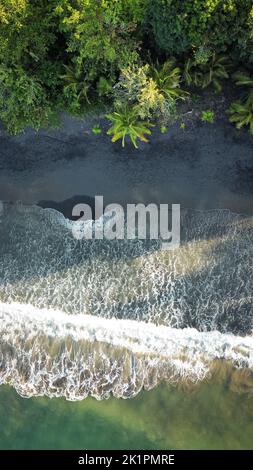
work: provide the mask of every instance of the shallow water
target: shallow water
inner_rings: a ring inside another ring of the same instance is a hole
[[[67,402],[63,399],[32,398],[28,400],[20,397],[12,390],[6,387],[0,387],[0,418],[1,422],[0,439],[0,449],[168,449],[252,449],[253,423],[253,395],[242,390],[238,393],[236,380],[229,383],[225,378],[222,383],[218,380],[210,384],[201,383],[195,391],[181,390],[164,384],[149,392],[142,392],[135,398],[128,400],[111,399],[98,402],[91,398],[75,403]]]

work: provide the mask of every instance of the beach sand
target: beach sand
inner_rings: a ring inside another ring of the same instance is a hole
[[[52,130],[28,130],[23,134],[14,137],[2,132],[0,136],[0,200],[16,201],[21,200],[26,203],[37,203],[42,200],[63,201],[77,195],[84,195],[88,196],[103,195],[105,203],[120,203],[124,205],[132,202],[179,204],[186,208],[205,209],[225,208],[240,213],[253,214],[253,137],[246,131],[237,131],[228,123],[220,120],[213,124],[200,123],[182,130],[177,123],[171,127],[166,135],[162,135],[159,130],[155,131],[149,144],[141,144],[137,151],[129,145],[123,150],[120,143],[112,144],[106,133],[108,125],[102,121],[103,135],[93,135],[91,129],[96,121],[71,118],[64,115],[61,128]]]

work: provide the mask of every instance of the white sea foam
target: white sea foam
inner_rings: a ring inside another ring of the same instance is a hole
[[[99,399],[106,398],[111,394],[120,397],[130,397],[138,393],[142,387],[151,388],[162,380],[174,381],[188,379],[193,381],[202,380],[208,373],[213,359],[220,359],[231,361],[235,366],[253,369],[253,335],[244,337],[216,332],[202,332],[189,328],[179,330],[168,327],[128,320],[107,319],[84,315],[70,316],[60,311],[40,310],[28,305],[0,303],[1,338],[0,355],[0,383],[9,383],[23,396],[43,395],[54,396],[64,396],[68,399],[75,400],[82,399],[89,395],[94,396]]]

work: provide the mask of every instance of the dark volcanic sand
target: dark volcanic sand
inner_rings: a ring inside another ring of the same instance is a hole
[[[27,203],[36,203],[43,200],[63,201],[81,193],[88,196],[103,195],[106,203],[116,202],[124,204],[133,202],[179,203],[184,207],[203,209],[226,208],[238,212],[253,214],[253,137],[246,131],[237,131],[228,122],[219,121],[212,125],[200,123],[182,130],[178,124],[173,125],[166,136],[155,130],[149,144],[141,144],[140,149],[136,150],[129,145],[123,150],[120,143],[112,144],[106,133],[106,124],[103,134],[98,136],[92,134],[91,129],[96,121],[76,119],[64,116],[63,127],[56,130],[27,131],[23,134],[15,137],[8,136],[3,131],[0,135],[0,200],[21,200]],[[69,201],[67,212],[70,213]],[[44,202],[44,206],[51,205]]]

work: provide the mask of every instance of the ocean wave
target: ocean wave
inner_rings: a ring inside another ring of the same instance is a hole
[[[163,380],[171,382],[185,381],[198,382],[212,373],[212,365],[215,360],[226,361],[236,367],[251,371],[253,367],[253,294],[252,290],[253,218],[223,210],[211,211],[182,211],[181,229],[182,245],[173,251],[161,251],[159,241],[124,240],[120,241],[94,240],[75,240],[72,233],[73,223],[55,210],[29,206],[4,204],[0,226],[0,383],[10,384],[23,396],[45,395],[65,397],[70,400],[78,400],[90,395],[98,399],[107,398],[111,395],[125,398],[134,396],[143,388],[150,389]],[[84,229],[94,222],[85,222]],[[95,223],[104,224],[104,218]]]
[[[28,305],[0,303],[0,332],[1,336],[0,353],[0,383],[12,385],[20,395],[27,397],[42,395],[53,397],[64,397],[70,400],[80,400],[90,396],[100,399],[109,398],[110,394],[120,398],[128,398],[136,395],[142,388],[150,389],[163,380],[174,383],[182,380],[195,382],[204,379],[211,371],[212,361],[219,359],[230,361],[235,367],[253,369],[253,336],[242,337],[216,332],[202,332],[188,328],[179,330],[163,326],[129,320],[105,319],[87,315],[70,316],[59,311],[37,309]]]

